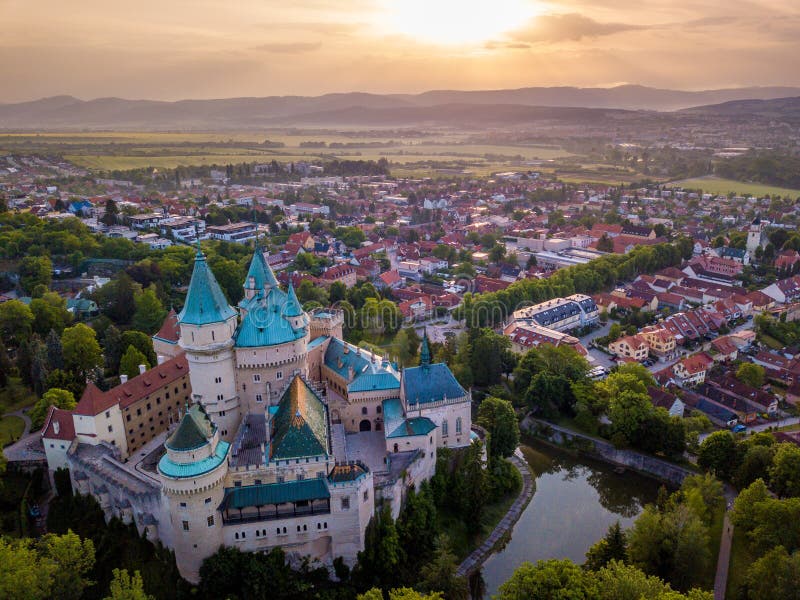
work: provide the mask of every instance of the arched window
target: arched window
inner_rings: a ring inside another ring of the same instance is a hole
[[[447,437],[448,433],[448,422],[446,419],[442,421],[442,435]]]
[[[367,407],[362,407],[362,415],[366,415],[368,412],[368,411]]]
[[[462,419],[461,417],[457,417],[456,422],[456,433],[459,434],[462,432]]]

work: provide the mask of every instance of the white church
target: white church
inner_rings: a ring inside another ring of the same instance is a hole
[[[388,503],[397,517],[405,490],[433,476],[438,446],[462,447],[476,437],[471,428],[471,397],[444,364],[432,364],[427,338],[423,340],[419,367],[401,369],[382,357],[342,341],[343,313],[330,309],[305,313],[292,287],[282,291],[260,248],[256,248],[244,286],[244,298],[237,307],[230,306],[199,249],[183,310],[170,316],[153,340],[160,364],[104,393],[90,383],[74,411],[51,409],[41,435],[51,470],[68,467],[75,492],[94,495],[107,514],[135,524],[140,532],[174,550],[181,575],[197,582],[202,561],[224,545],[248,551],[265,551],[280,545],[291,558],[309,556],[327,565],[340,556],[351,566],[363,545],[365,529],[378,503]]]

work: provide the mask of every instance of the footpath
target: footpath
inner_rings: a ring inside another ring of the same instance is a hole
[[[511,530],[532,498],[534,490],[534,481],[530,470],[519,448],[517,448],[509,460],[519,471],[523,480],[522,490],[503,518],[484,542],[469,555],[459,566],[456,572],[457,576],[469,576],[481,567],[493,552],[498,544]]]

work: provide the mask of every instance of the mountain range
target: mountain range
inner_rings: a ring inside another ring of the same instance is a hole
[[[626,85],[609,88],[535,87],[508,90],[456,91],[440,90],[414,94],[335,93],[318,96],[281,96],[201,100],[162,101],[109,98],[82,100],[69,96],[56,96],[28,102],[0,105],[0,130],[74,130],[78,129],[147,130],[223,130],[300,126],[340,126],[399,127],[425,125],[494,126],[539,122],[544,120],[575,121],[614,116],[623,117],[630,111],[680,111],[696,115],[732,117],[755,113],[798,111],[799,87],[753,87],[698,91],[682,91]]]

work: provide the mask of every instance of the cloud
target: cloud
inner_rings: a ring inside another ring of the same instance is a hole
[[[485,43],[484,47],[491,50],[498,49],[527,49],[531,47],[531,44],[520,42],[491,41],[490,41]]]
[[[322,44],[318,42],[291,42],[283,43],[277,42],[275,43],[267,43],[258,45],[253,48],[255,50],[272,53],[295,54],[299,54],[316,51],[316,50],[320,49]]]
[[[578,41],[584,38],[591,38],[609,35],[622,32],[645,29],[644,26],[622,23],[610,22],[602,23],[577,13],[568,13],[566,14],[553,14],[540,16],[532,20],[527,27],[510,33],[510,37],[517,42],[539,43],[546,42]]]

